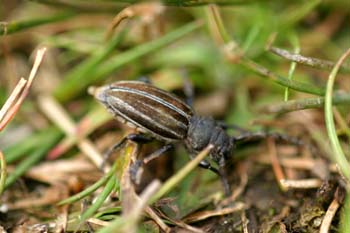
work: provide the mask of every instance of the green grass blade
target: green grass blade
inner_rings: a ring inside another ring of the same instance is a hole
[[[17,22],[15,21],[7,23],[1,23],[0,26],[0,35],[6,35],[32,28],[42,25],[43,25],[55,22],[66,20],[76,15],[76,13],[70,12],[66,12],[47,17],[40,18],[28,20],[21,21]]]
[[[279,75],[273,73],[264,67],[258,64],[247,58],[242,57],[241,61],[240,61],[242,65],[255,72],[263,77],[265,77],[274,82],[285,87],[289,87],[291,89],[298,91],[316,95],[321,96],[323,96],[325,92],[326,91],[322,88],[317,87],[311,84],[306,83],[288,79]]]
[[[196,21],[197,22],[192,22],[171,32],[160,38],[141,45],[125,52],[114,57],[113,57],[98,67],[94,73],[93,81],[97,81],[106,76],[110,74],[122,66],[139,58],[149,53],[157,50],[177,40],[190,33],[201,26],[202,24]]]
[[[333,117],[333,110],[332,112],[333,104],[333,98],[332,100],[333,92],[333,88],[335,80],[337,74],[341,64],[350,53],[350,49],[348,49],[345,54],[341,57],[330,74],[328,79],[326,92],[325,99],[325,118],[327,131],[329,139],[331,143],[332,148],[334,157],[332,158],[338,165],[343,175],[350,181],[350,166],[341,147],[336,131],[336,129]]]
[[[7,175],[7,166],[5,158],[2,152],[0,150],[0,176],[1,174],[0,181],[0,196],[5,188],[6,181]]]
[[[51,134],[47,134],[45,138],[41,141],[40,146],[40,147],[33,151],[27,158],[17,165],[15,170],[9,175],[6,181],[5,188],[7,188],[11,185],[30,168],[37,163],[45,156],[47,151],[58,141],[62,134],[58,131],[55,132],[51,132]]]
[[[299,42],[297,36],[293,33],[290,40],[291,40],[292,43],[294,48],[294,53],[299,54],[300,52],[300,47]],[[297,64],[295,61],[292,61],[290,67],[288,74],[288,79],[291,80],[293,79],[293,77]],[[287,86],[285,89],[284,97],[284,101],[288,101],[289,97],[289,89]]]
[[[344,204],[341,211],[340,220],[340,233],[345,233],[350,232],[350,193],[347,193],[345,199]]]
[[[117,165],[117,163],[114,163],[114,164],[110,171],[106,174],[100,179],[92,185],[81,192],[77,193],[77,194],[59,202],[58,205],[60,205],[69,204],[77,201],[87,196],[95,191],[109,180],[110,180],[110,178],[115,172]]]
[[[84,83],[84,81],[93,71],[96,67],[98,65],[112,53],[115,49],[121,42],[125,36],[127,31],[128,30],[124,29],[116,36],[110,41],[109,41],[107,45],[90,57],[70,71],[65,77],[61,85],[55,90],[54,94],[57,99],[61,101],[67,100],[75,96],[78,92],[87,86]]]
[[[34,134],[29,137],[26,137],[25,139],[14,145],[4,149],[3,152],[5,156],[6,162],[9,164],[14,162],[24,157],[35,148],[42,144],[40,143],[47,138],[47,135],[51,135],[50,134],[59,132],[60,131],[56,128],[49,128],[45,129],[40,132]]]
[[[319,5],[322,1],[320,0],[313,0],[309,1],[306,1],[305,4],[300,4],[296,9],[292,9],[287,12],[283,12],[283,14],[280,20],[280,22],[282,22],[285,27],[290,27],[297,23],[301,20],[305,18],[306,14],[307,15]]]
[[[149,202],[149,203],[153,203],[170,191],[182,180],[195,168],[196,168],[201,161],[206,157],[212,148],[212,145],[209,145],[202,151],[192,160],[188,163],[180,170],[174,175],[167,180],[161,187],[155,195],[153,195]]]
[[[212,145],[209,145],[202,151],[192,160],[188,163],[179,171],[174,175],[167,180],[158,191],[158,192],[154,194],[151,198],[148,203],[153,203],[177,186],[179,182],[185,178],[193,169],[197,167],[200,162],[201,161],[206,157],[212,148]],[[131,219],[123,218],[116,218],[106,227],[103,228],[98,231],[100,233],[106,233],[119,232],[118,229],[122,229],[123,226],[124,228],[127,224],[131,224],[126,220],[130,220]]]
[[[110,177],[104,189],[93,204],[81,215],[81,220],[82,222],[94,215],[94,214],[102,205],[109,195],[118,184],[117,180],[115,175],[114,175]]]
[[[77,79],[76,78],[68,80],[55,92],[57,98],[62,101],[67,100],[85,89],[90,85],[105,78],[112,73],[121,67],[147,54],[157,50],[179,39],[189,33],[200,27],[202,24],[198,22],[193,22],[171,32],[160,38],[138,46],[134,48],[122,53],[112,57],[98,66],[94,71],[84,77]]]

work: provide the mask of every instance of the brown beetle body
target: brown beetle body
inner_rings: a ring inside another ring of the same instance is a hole
[[[124,123],[136,127],[139,131],[147,133],[160,140],[167,142],[173,142],[185,139],[187,135],[189,121],[193,114],[192,109],[182,101],[173,95],[149,84],[138,81],[120,81],[97,89],[95,97],[105,105],[111,113]]]

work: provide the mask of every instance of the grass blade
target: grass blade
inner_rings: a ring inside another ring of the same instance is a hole
[[[82,91],[90,85],[105,78],[113,72],[125,65],[147,54],[157,50],[173,42],[189,33],[198,28],[201,24],[198,22],[193,22],[171,32],[160,38],[138,46],[134,48],[110,58],[106,61],[101,64],[92,72],[88,75],[79,79],[75,79],[66,80],[63,86],[59,87],[59,89],[54,93],[59,100],[63,101],[67,100],[81,91]]]
[[[94,203],[81,215],[81,219],[82,223],[84,221],[93,215],[102,205],[109,195],[118,184],[117,180],[115,175],[114,175],[110,177],[105,187]]]
[[[7,23],[1,23],[0,26],[0,35],[6,35],[32,28],[42,25],[65,20],[70,18],[76,15],[76,13],[70,12],[66,12],[51,16],[28,20],[21,21],[17,22],[15,21]]]
[[[67,100],[75,96],[79,92],[76,90],[82,90],[86,85],[83,80],[85,80],[94,69],[105,59],[110,55],[121,42],[125,36],[127,31],[128,30],[124,29],[115,37],[103,48],[90,57],[70,71],[65,77],[61,85],[56,89],[54,94],[58,100],[63,101]]]
[[[156,201],[170,191],[187,175],[206,157],[212,148],[212,145],[209,145],[192,160],[188,163],[178,172],[167,180],[161,187],[157,192],[155,195],[154,194],[148,203],[152,203]]]
[[[335,125],[333,117],[333,113],[332,109],[333,105],[333,98],[332,100],[333,92],[333,88],[336,76],[341,65],[344,61],[350,54],[350,49],[348,49],[339,60],[334,68],[330,74],[328,79],[326,92],[325,99],[325,116],[327,131],[332,148],[333,152],[334,158],[332,158],[338,165],[342,173],[347,179],[349,182],[350,178],[350,166],[341,147],[337,134]]]
[[[47,151],[58,141],[62,134],[58,131],[46,135],[46,137],[42,140],[39,148],[38,148],[34,151],[24,160],[19,164],[17,165],[15,170],[9,175],[6,181],[5,188],[7,188],[11,185],[30,168],[37,163],[45,156]]]
[[[350,193],[347,193],[345,199],[344,204],[341,211],[340,220],[340,231],[338,232],[344,232],[342,233],[350,232],[350,220],[349,222],[350,216]]]
[[[87,196],[98,189],[100,187],[108,181],[109,181],[111,176],[115,173],[117,163],[114,163],[114,164],[110,171],[106,174],[100,179],[95,183],[81,192],[77,193],[77,194],[59,202],[58,205],[60,205],[69,204],[77,201]]]
[[[12,146],[5,148],[3,151],[7,163],[12,163],[26,156],[26,154],[30,152],[39,145],[43,141],[47,138],[47,135],[54,134],[58,133],[60,131],[56,128],[51,127],[43,130],[28,137],[19,142]]]
[[[6,181],[7,175],[7,166],[6,161],[2,152],[0,150],[0,166],[1,164],[0,171],[1,171],[0,174],[1,175],[0,180],[0,196],[5,188]]]

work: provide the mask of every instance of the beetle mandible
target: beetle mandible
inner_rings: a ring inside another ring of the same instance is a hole
[[[279,140],[288,141],[298,145],[301,144],[299,140],[281,134],[260,132],[255,133],[251,132],[241,134],[235,137],[229,136],[226,131],[226,126],[210,117],[199,116],[195,114],[193,108],[174,95],[145,82],[137,81],[118,81],[111,84],[96,88],[92,88],[88,91],[109,110],[117,119],[131,127],[136,128],[139,133],[135,134],[130,134],[109,150],[108,154],[123,145],[128,139],[138,143],[146,143],[154,138],[165,143],[163,147],[159,149],[143,160],[138,160],[135,165],[136,168],[149,161],[159,156],[169,149],[173,148],[173,144],[180,142],[184,144],[189,153],[191,158],[210,144],[214,146],[208,157],[218,165],[218,169],[214,167],[206,160],[201,161],[199,166],[210,170],[219,175],[223,183],[225,193],[229,195],[230,189],[225,169],[226,160],[230,157],[237,142],[241,142],[255,140],[268,137],[273,137]]]

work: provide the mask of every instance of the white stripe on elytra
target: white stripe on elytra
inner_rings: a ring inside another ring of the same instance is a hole
[[[110,90],[114,91],[118,92],[118,91],[130,93],[138,95],[142,95],[147,97],[173,110],[177,112],[188,119],[191,116],[182,110],[171,104],[154,95],[152,95],[148,93],[143,91],[137,90],[136,91],[130,88],[126,87],[114,87]],[[174,98],[173,96],[169,95],[165,92],[160,92],[167,95],[168,97],[173,98]],[[159,91],[158,89],[157,91]]]
[[[112,97],[108,97],[113,99],[113,101],[115,101],[117,105],[120,105],[127,109],[129,111],[134,112],[143,118],[148,120],[152,124],[154,124],[160,128],[166,131],[176,135],[179,138],[183,138],[179,134],[167,128],[155,121],[153,119],[146,115],[142,113],[133,107],[122,100],[114,96]],[[148,130],[156,135],[160,135],[162,138],[163,136],[143,126],[131,119],[127,116],[114,107],[114,104],[110,104],[110,101],[107,100],[109,104],[109,108],[110,107],[120,115],[122,116],[129,121],[138,126]]]
[[[182,122],[178,120],[173,116],[171,114],[167,114],[167,119],[171,120],[178,126],[185,129],[187,128],[187,125],[186,125]],[[141,104],[146,106],[154,111],[159,113],[162,114],[163,112],[159,110],[159,108],[154,107],[154,106],[141,101],[137,101]]]

